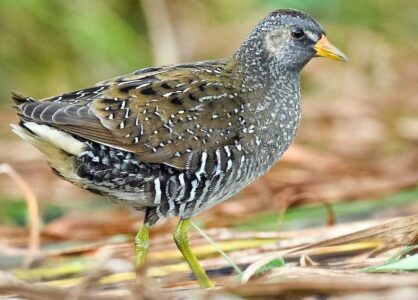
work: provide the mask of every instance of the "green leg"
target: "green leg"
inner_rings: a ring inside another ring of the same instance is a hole
[[[189,243],[188,237],[188,233],[190,226],[191,221],[189,217],[188,219],[181,219],[178,224],[176,230],[174,234],[174,240],[178,248],[189,265],[192,271],[196,277],[201,288],[213,288],[214,286],[212,282],[200,264],[196,257],[191,250]]]
[[[136,267],[139,267],[143,265],[146,259],[148,252],[150,243],[149,242],[149,227],[145,222],[137,234],[135,238],[135,257]]]

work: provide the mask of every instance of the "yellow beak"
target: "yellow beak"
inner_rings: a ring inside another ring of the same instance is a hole
[[[315,44],[314,48],[316,51],[316,56],[320,57],[324,57],[340,61],[348,61],[348,57],[340,50],[331,44],[328,40],[325,35],[322,35],[321,39]]]

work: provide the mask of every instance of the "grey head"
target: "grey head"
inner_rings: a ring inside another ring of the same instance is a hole
[[[321,25],[309,15],[301,11],[290,9],[280,9],[269,14],[268,16],[258,23],[247,39],[236,53],[235,58],[240,62],[241,66],[245,73],[253,73],[252,76],[257,75],[264,79],[273,76],[278,73],[289,72],[294,72],[299,73],[306,64],[313,58],[317,56],[321,56],[344,61],[348,59],[343,53],[328,42],[325,31]]]

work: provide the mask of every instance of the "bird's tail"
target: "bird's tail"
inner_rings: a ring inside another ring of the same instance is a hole
[[[49,163],[53,169],[63,176],[71,179],[72,173],[71,171],[74,161],[73,157],[84,151],[85,144],[68,134],[36,120],[31,117],[34,111],[28,111],[27,108],[31,108],[31,103],[36,102],[36,100],[32,98],[24,96],[18,93],[12,92],[12,98],[15,103],[14,107],[16,108],[18,117],[20,119],[18,124],[10,124],[12,131],[24,140],[32,144],[46,156]]]
[[[30,119],[22,113],[25,107],[28,103],[32,103],[37,101],[36,100],[30,97],[25,96],[19,93],[12,91],[11,94],[12,99],[14,103],[13,107],[17,110],[17,114],[20,120],[20,126],[23,120],[24,121],[29,121]]]
[[[35,100],[33,98],[29,97],[27,97],[21,94],[14,91],[12,91],[11,94],[16,106],[18,106],[24,103],[29,102],[34,102]]]

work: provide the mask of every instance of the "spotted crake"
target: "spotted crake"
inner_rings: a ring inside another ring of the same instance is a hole
[[[184,220],[230,197],[269,169],[281,156],[293,141],[301,117],[300,90],[300,71],[315,55],[346,61],[346,56],[328,42],[322,27],[310,15],[294,10],[279,10],[272,13],[259,23],[235,54],[226,59],[143,69],[130,74],[102,82],[93,87],[37,101],[19,94],[13,94],[20,121],[13,129],[17,134],[34,145],[45,154],[50,165],[57,174],[76,185],[146,212],[145,224],[137,239],[137,244],[148,240],[146,229],[162,217],[177,216]],[[208,280],[195,263],[185,256],[202,286],[208,287]],[[137,254],[146,255],[147,248],[137,246]],[[179,248],[185,254],[180,241],[176,239]]]

